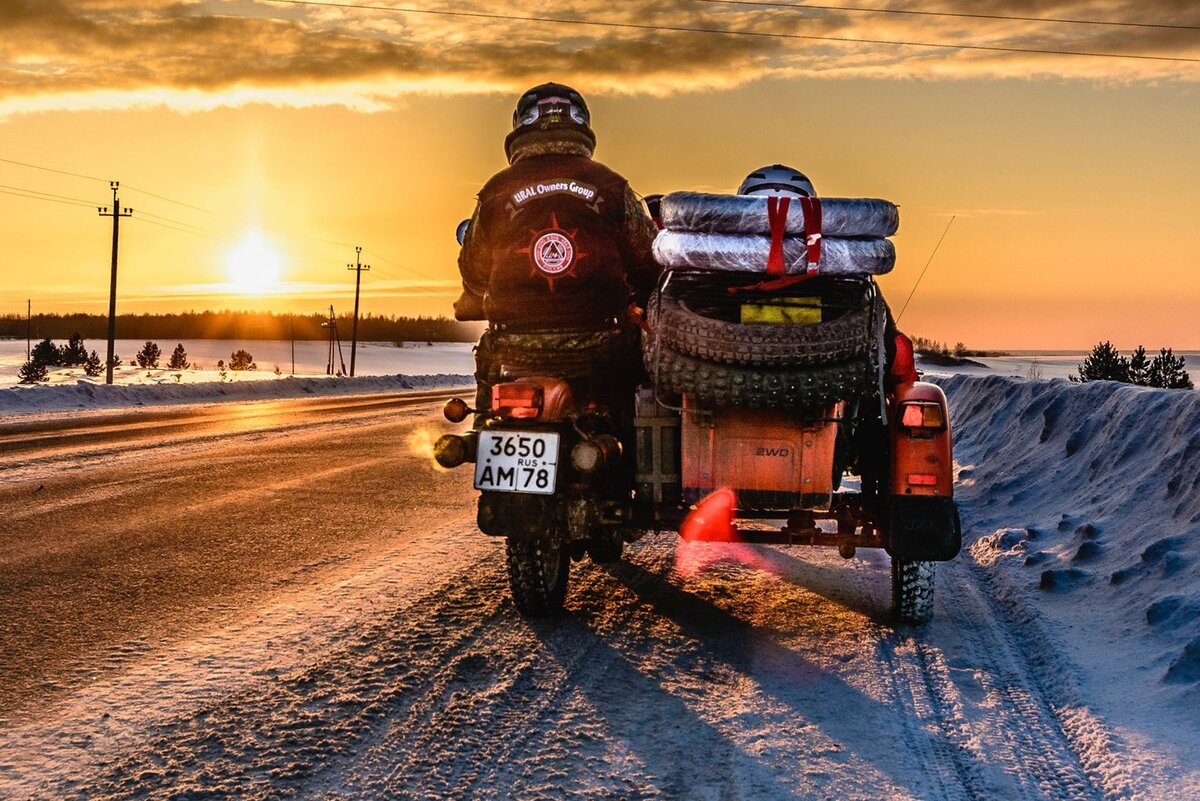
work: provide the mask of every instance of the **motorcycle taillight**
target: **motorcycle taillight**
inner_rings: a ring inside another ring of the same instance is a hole
[[[529,384],[503,383],[494,386],[492,390],[492,410],[497,416],[518,419],[530,419],[538,417],[543,406],[544,391],[541,386]]]

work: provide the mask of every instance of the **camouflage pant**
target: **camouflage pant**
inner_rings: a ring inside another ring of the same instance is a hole
[[[634,389],[644,378],[638,329],[610,329],[599,331],[516,333],[486,331],[475,347],[477,393],[475,427],[480,428],[490,413],[492,388],[506,373],[547,375],[565,379],[577,395],[607,406],[618,420],[631,420]]]

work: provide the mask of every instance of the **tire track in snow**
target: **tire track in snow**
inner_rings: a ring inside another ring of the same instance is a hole
[[[905,709],[903,736],[911,754],[919,758],[927,776],[937,785],[936,799],[982,801],[999,797],[988,785],[977,766],[984,756],[972,750],[969,738],[961,736],[965,723],[957,712],[957,705],[948,703],[931,679],[926,661],[917,638],[910,634],[881,628],[879,632],[878,653],[884,664],[896,702]]]
[[[941,606],[952,602],[953,608],[939,610],[969,648],[979,686],[986,696],[981,708],[987,721],[996,720],[995,727],[971,726],[978,734],[988,738],[987,745],[1014,785],[1009,791],[1024,799],[1065,799],[1085,801],[1126,796],[1106,794],[1086,770],[1080,744],[1069,735],[1058,707],[1053,703],[1054,690],[1032,663],[1032,644],[1020,634],[1022,624],[1011,618],[1005,609],[988,597],[982,573],[957,562],[946,566]],[[947,706],[956,690],[940,652],[927,643],[918,643],[916,651],[932,692]],[[1039,650],[1042,662],[1056,659],[1050,650]]]

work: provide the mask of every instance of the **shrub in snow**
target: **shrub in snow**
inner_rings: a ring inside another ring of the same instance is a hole
[[[173,351],[168,364],[168,368],[174,370],[184,370],[189,368],[189,362],[187,358],[187,354],[182,343],[178,343],[176,347]]]
[[[88,359],[88,355],[83,343],[83,339],[77,331],[70,338],[67,345],[63,346],[60,351],[60,361],[63,366],[74,367],[85,365]]]
[[[249,352],[243,349],[239,349],[231,354],[231,358],[229,364],[229,368],[234,371],[251,370],[256,370],[257,368],[252,356]]]
[[[123,362],[119,354],[114,353],[112,362],[112,366],[114,369],[118,367],[122,366]]]
[[[35,345],[30,356],[31,361],[43,367],[59,366],[61,362],[61,353],[58,347],[54,345],[51,340],[47,338]]]
[[[1078,376],[1069,376],[1072,381],[1083,382],[1099,380],[1109,380],[1149,387],[1173,389],[1193,389],[1194,385],[1187,371],[1185,358],[1174,356],[1172,348],[1161,348],[1159,354],[1148,361],[1145,349],[1141,344],[1128,359],[1120,355],[1110,342],[1106,341],[1095,346],[1090,354],[1079,367]]]
[[[1073,379],[1081,382],[1107,380],[1129,383],[1130,379],[1130,361],[1120,354],[1109,340],[1096,345],[1078,369],[1078,377]]]
[[[1148,375],[1149,361],[1144,346],[1139,345],[1137,349],[1133,352],[1129,360],[1129,381],[1135,385],[1149,386]]]
[[[147,340],[136,356],[137,365],[141,368],[157,368],[161,356],[161,350],[155,342]]]
[[[1185,359],[1174,355],[1172,348],[1162,348],[1159,355],[1155,356],[1147,369],[1147,382],[1149,386],[1172,389],[1193,389],[1193,383],[1187,371]]]
[[[101,373],[103,369],[101,361],[94,349],[84,363],[84,370],[86,375],[90,377],[98,377]]]
[[[44,381],[48,378],[48,370],[46,366],[37,362],[31,358],[20,367],[18,373],[19,383],[24,384],[32,384]]]

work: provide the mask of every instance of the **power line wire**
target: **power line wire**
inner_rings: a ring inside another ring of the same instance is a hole
[[[0,185],[0,191],[6,194],[33,199],[43,200],[77,206],[97,208],[97,203],[81,199],[41,192],[13,186]]]
[[[73,172],[42,166],[0,157],[0,162],[2,162],[25,167],[89,180],[108,184],[109,180]]]
[[[886,8],[874,7],[823,5],[802,3],[770,2],[766,0],[692,0],[696,2],[730,6],[750,6],[802,10],[813,10],[884,14],[1010,21],[1040,22],[1062,24],[1200,31],[1200,25],[1136,22],[1054,17],[1040,17],[994,14]]]
[[[813,35],[770,31],[737,30],[677,25],[606,21],[544,16],[503,14],[472,11],[439,10],[408,7],[329,2],[325,0],[267,0],[267,2],[290,5],[377,11],[505,21],[520,21],[621,29],[712,34],[784,40],[798,40],[959,50],[1139,60],[1184,63],[1200,63],[1200,58],[1131,54],[992,45],[976,45]]]

